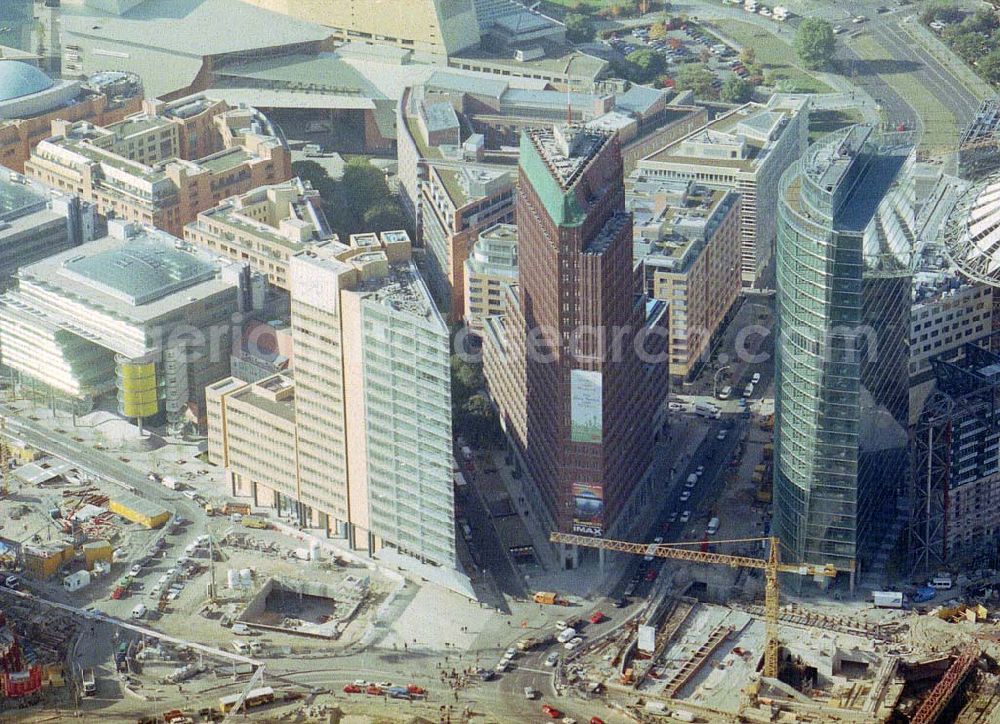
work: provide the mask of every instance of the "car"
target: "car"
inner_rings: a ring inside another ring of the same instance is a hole
[[[680,521],[682,523],[686,523],[690,520],[691,516],[691,510],[686,510],[681,514]]]
[[[496,665],[495,670],[498,673],[504,673],[508,671],[510,664],[509,660],[505,659],[501,659],[499,663]]]
[[[364,687],[368,685],[368,684],[367,680],[361,679],[356,679],[358,680],[354,680],[353,685],[360,687]]]
[[[591,624],[598,624],[604,621],[608,617],[601,611],[595,611],[588,619]]]
[[[833,27],[833,33],[836,35],[844,33],[846,30],[843,26],[837,25]]]
[[[517,649],[513,647],[509,647],[505,652],[504,658],[512,659],[516,657],[517,653]]]
[[[351,683],[353,684],[348,684],[343,687],[343,692],[349,694],[357,694],[362,692],[361,686]]]
[[[751,378],[751,383],[755,385],[759,384],[761,379],[761,376],[759,372],[754,372]]]
[[[531,700],[535,699],[540,693],[538,690],[531,686],[524,687],[524,694],[526,699]]]
[[[723,400],[727,400],[731,395],[732,391],[732,387],[727,385],[728,386],[723,387],[721,391],[717,394],[718,399]]]
[[[381,682],[375,682],[374,686],[377,686],[381,688],[389,688],[393,686],[392,682],[388,681],[383,681]]]
[[[559,659],[559,654],[556,652],[550,652],[544,661],[544,666],[549,667],[554,667],[557,663]]]
[[[605,724],[603,720],[599,717],[598,716],[594,716],[589,720],[589,724]]]
[[[670,514],[670,515],[668,519],[668,523],[671,524],[675,523],[677,519],[678,515],[676,511],[675,511]]]
[[[542,707],[542,711],[550,718],[554,720],[562,717],[562,712],[548,704],[544,704]]]
[[[152,598],[159,598],[162,589],[158,584],[150,590],[149,595]]]
[[[138,564],[134,564],[130,569],[129,575],[134,576],[138,576],[142,570],[142,566]]]
[[[563,717],[561,721],[561,724],[577,724],[576,720],[574,718],[570,717],[566,716],[568,717]]]
[[[567,626],[567,622],[564,620],[556,620],[555,625],[556,629],[560,630],[560,631],[564,630]]]
[[[572,651],[579,647],[583,642],[583,637],[575,637],[568,642],[564,644],[564,648],[568,651]]]
[[[668,410],[672,412],[678,412],[683,410],[683,404],[676,402],[668,402]]]
[[[170,590],[167,595],[167,600],[169,601],[173,601],[177,599],[179,595],[179,592],[175,590]]]
[[[724,429],[718,432],[716,436],[717,441],[723,441],[727,438],[728,431]]]
[[[646,573],[645,580],[649,582],[655,581],[658,576],[658,569],[652,568]]]
[[[365,692],[367,695],[378,696],[383,694],[383,689],[375,684],[370,684],[365,688]]]
[[[700,465],[696,467],[695,473],[699,478],[704,474],[705,470],[705,466],[704,465]]]
[[[690,490],[685,490],[681,492],[679,498],[680,502],[685,502],[689,500],[691,496]]]
[[[172,567],[172,568],[167,569],[166,574],[169,578],[173,578],[177,573],[177,569]]]

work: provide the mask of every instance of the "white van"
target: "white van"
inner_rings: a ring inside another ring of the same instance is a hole
[[[947,590],[953,588],[953,583],[950,574],[938,574],[929,580],[927,585],[933,588],[941,590]]]
[[[726,400],[730,398],[732,393],[732,387],[728,385],[722,388],[718,395],[718,399],[722,400]]]
[[[709,522],[706,529],[706,533],[709,535],[714,535],[718,530],[720,522],[718,517],[713,517]]]
[[[693,473],[687,477],[685,484],[685,488],[694,488],[698,481],[698,475]]]
[[[144,604],[140,603],[135,606],[132,611],[131,615],[133,619],[140,619],[144,617],[147,612],[147,608]]]
[[[573,628],[566,628],[557,635],[557,641],[562,644],[565,644],[576,636],[576,630]]]
[[[240,623],[234,623],[231,628],[232,633],[238,635],[247,635],[247,636],[251,634],[251,630],[246,624]]]

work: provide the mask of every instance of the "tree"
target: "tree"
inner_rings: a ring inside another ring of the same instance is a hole
[[[578,13],[568,13],[564,19],[564,24],[566,28],[566,36],[567,40],[573,43],[587,43],[594,39],[595,29],[593,22],[588,16]]]
[[[988,82],[995,85],[1000,85],[1000,49],[995,49],[980,60],[977,65],[978,72]]]
[[[650,83],[665,70],[666,63],[663,55],[649,48],[641,48],[629,54],[626,59],[628,61],[630,74],[628,79],[638,83]]]
[[[797,54],[807,68],[817,69],[828,65],[832,58],[835,46],[834,34],[830,23],[818,18],[806,18],[800,24],[795,37],[795,46]]]
[[[649,38],[652,40],[663,40],[667,35],[668,30],[666,24],[663,22],[657,22],[650,27],[649,34]]]
[[[685,64],[676,75],[676,86],[677,90],[690,90],[694,92],[696,96],[705,97],[713,95],[712,83],[714,76],[709,70],[696,64]]]
[[[385,200],[368,208],[363,215],[365,231],[378,232],[406,229],[408,225],[408,219],[405,213],[395,200]]]
[[[701,63],[707,65],[712,57],[712,53],[707,47],[703,47],[699,52],[699,59]]]
[[[352,159],[345,167],[339,190],[343,195],[348,206],[359,218],[363,217],[366,210],[381,200],[388,198],[391,194],[383,172],[371,164],[365,159]]]
[[[921,18],[922,22],[927,25],[934,21],[950,24],[961,22],[964,16],[964,12],[959,8],[949,2],[937,2],[923,11]]]
[[[739,57],[744,66],[750,66],[755,64],[756,60],[756,55],[753,46],[746,45],[741,48]]]
[[[722,87],[720,93],[721,100],[730,103],[744,103],[750,100],[753,90],[753,86],[747,81],[735,75],[727,78]]]
[[[982,56],[985,49],[986,43],[982,35],[976,32],[962,33],[951,39],[951,49],[967,62],[971,63],[978,60]]]
[[[499,424],[497,416],[489,400],[481,394],[475,394],[462,406],[461,432],[469,437],[477,447],[485,447],[499,438]]]

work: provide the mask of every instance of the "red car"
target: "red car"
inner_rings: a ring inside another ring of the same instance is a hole
[[[426,694],[426,690],[421,687],[414,684],[408,684],[406,688],[408,693],[414,695],[421,696]]]
[[[607,618],[605,614],[600,611],[595,611],[589,618],[589,622],[592,624],[598,624],[602,622]]]
[[[361,687],[355,684],[348,684],[343,687],[344,693],[353,694],[361,693],[362,691]]]
[[[603,720],[599,717],[595,716],[590,719],[589,724],[605,724]]]
[[[562,712],[548,704],[544,704],[542,707],[542,711],[548,716],[552,719],[558,719],[562,717]]]
[[[378,696],[383,694],[382,688],[378,686],[373,684],[369,684],[365,690],[366,695],[374,695]]]
[[[645,581],[650,582],[655,581],[658,575],[658,570],[654,568],[650,568],[647,572],[645,576]]]

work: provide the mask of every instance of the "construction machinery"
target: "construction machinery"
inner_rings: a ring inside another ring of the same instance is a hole
[[[696,563],[727,565],[734,568],[745,568],[765,571],[765,615],[766,637],[763,672],[766,677],[777,678],[779,669],[778,652],[778,622],[780,608],[778,574],[782,573],[833,578],[839,573],[833,565],[796,564],[782,563],[780,559],[780,541],[775,537],[753,538],[713,541],[713,545],[769,542],[767,559],[717,553],[700,549],[704,545],[704,541],[651,544],[596,538],[580,535],[554,532],[549,535],[551,542],[646,556],[653,556]],[[698,546],[700,550],[693,550],[684,546]]]

